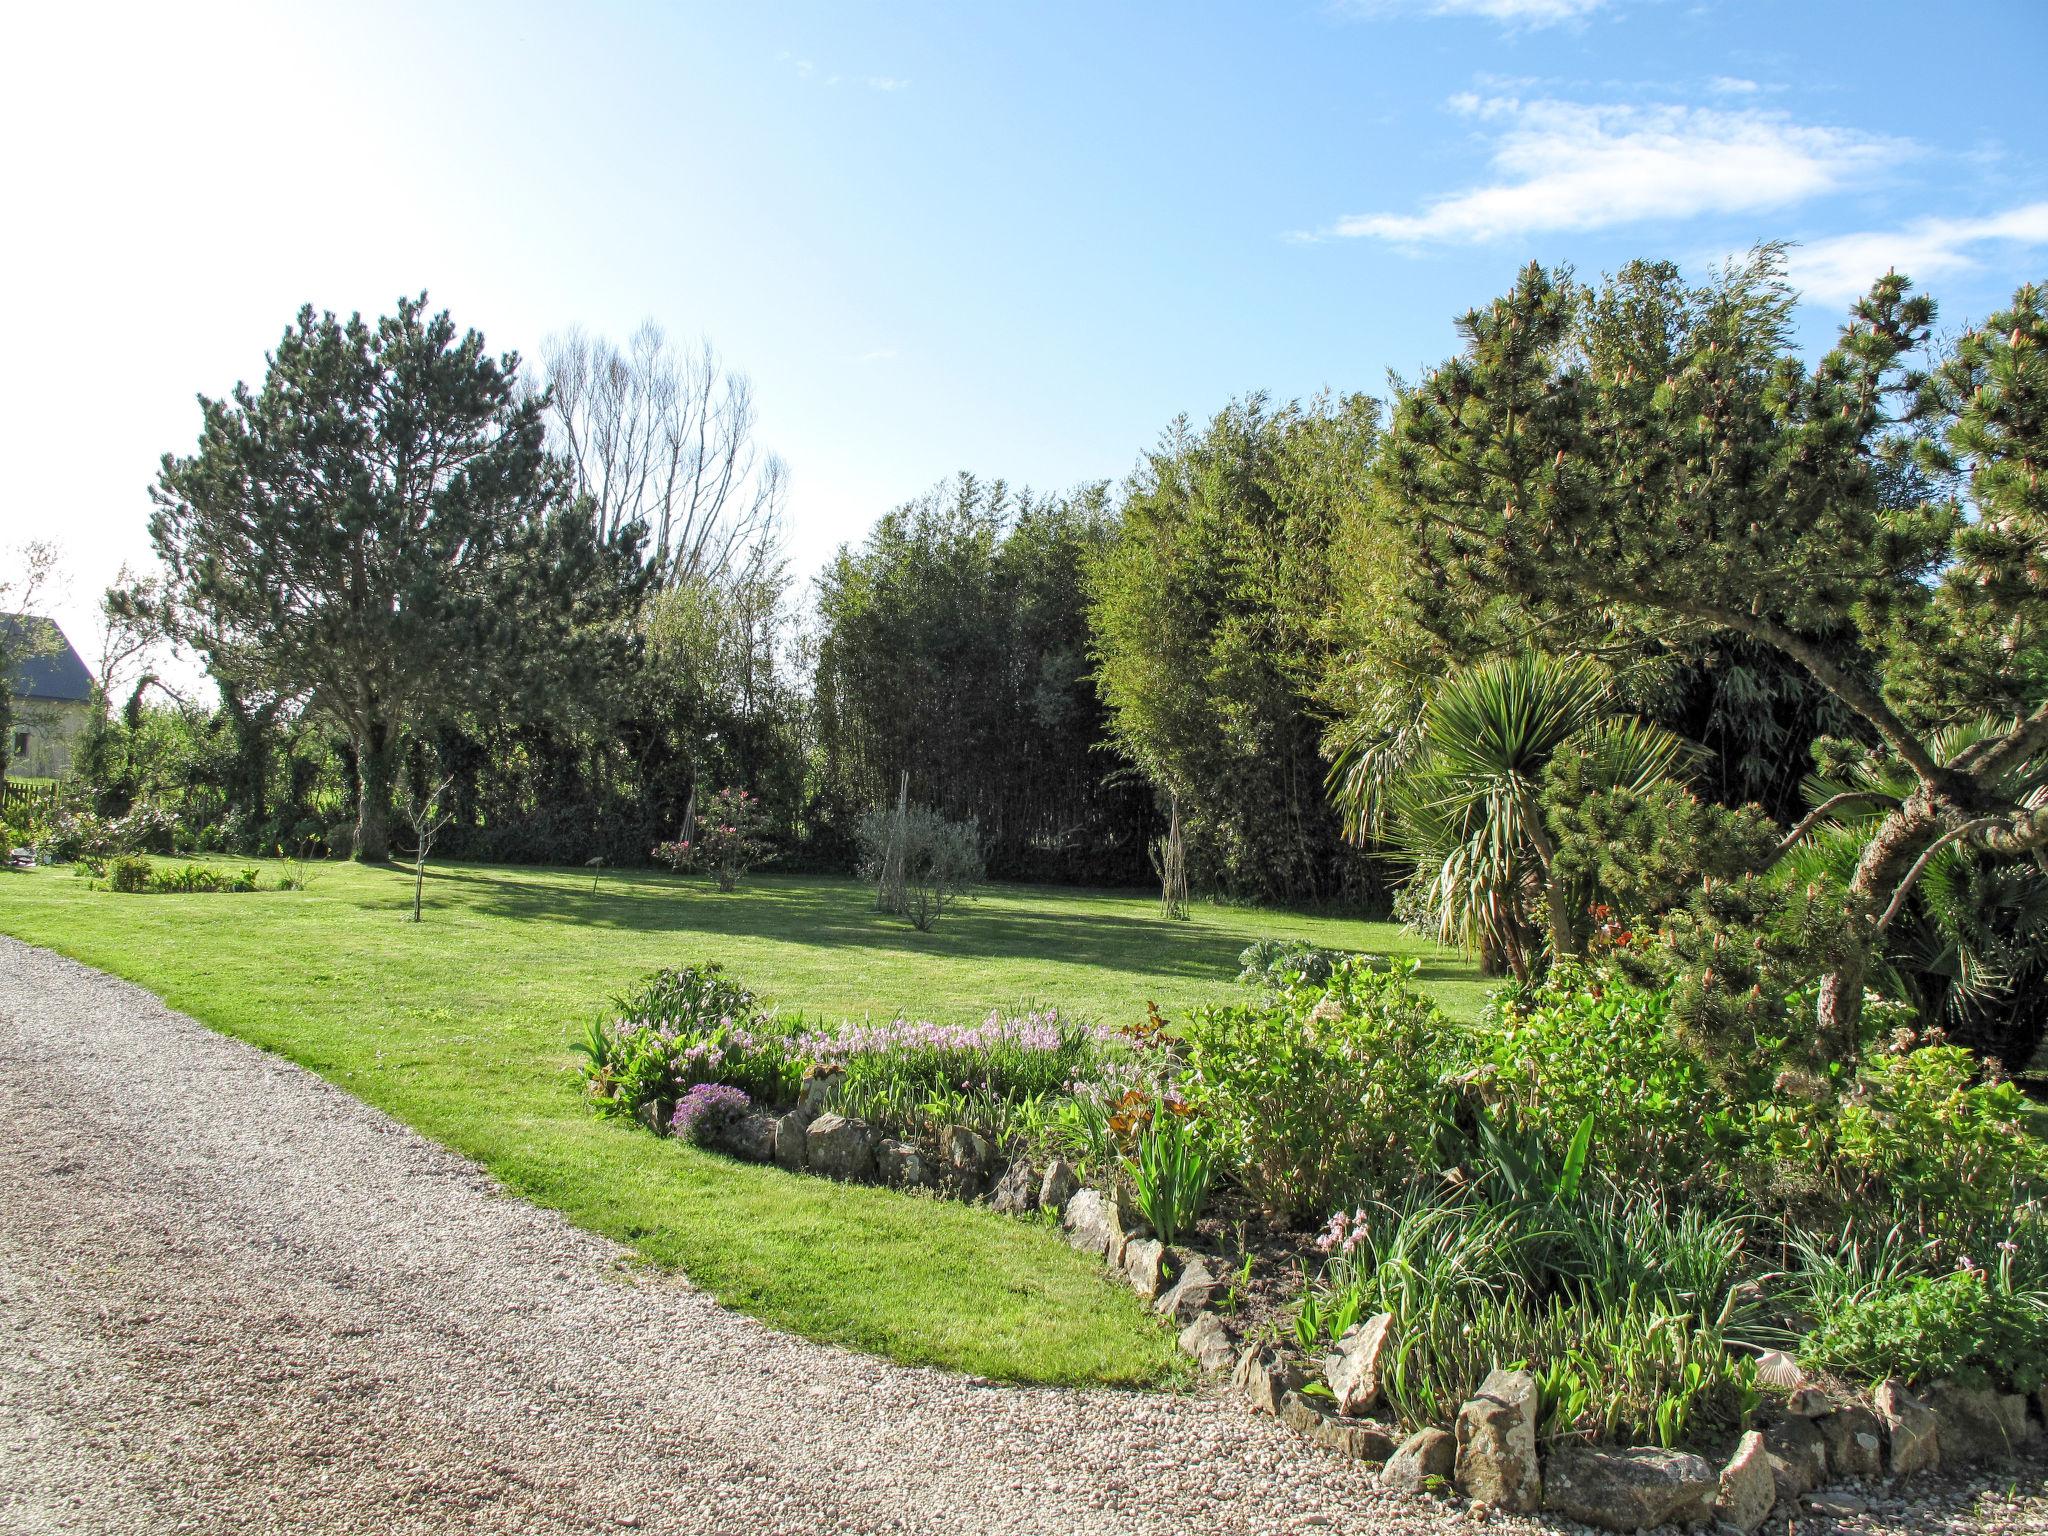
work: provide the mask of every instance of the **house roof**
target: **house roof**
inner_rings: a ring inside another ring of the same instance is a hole
[[[53,619],[17,614],[0,614],[0,628],[6,635],[5,653],[12,659],[7,679],[10,696],[31,700],[82,701],[90,699],[93,680],[89,670]]]

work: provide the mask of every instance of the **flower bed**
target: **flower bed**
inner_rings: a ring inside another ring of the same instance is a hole
[[[2006,1451],[2038,1435],[2048,1377],[2048,1150],[2021,1127],[2011,1085],[1974,1079],[1961,1051],[1889,1038],[1845,1094],[1818,1096],[1796,1078],[1756,1085],[1708,1070],[1670,1025],[1666,998],[1608,974],[1571,973],[1503,997],[1478,1030],[1444,1018],[1402,966],[1358,958],[1276,967],[1248,965],[1243,1002],[1116,1030],[1039,1012],[956,1027],[902,1020],[821,1030],[772,1016],[713,966],[660,974],[590,1036],[588,1082],[597,1106],[755,1160],[1056,1215],[1074,1245],[1099,1255],[1181,1331],[1183,1348],[1265,1410],[1408,1488],[1447,1486],[1507,1509],[1547,1508],[1620,1529],[1713,1513],[1738,1527],[1834,1478],[1869,1476]]]

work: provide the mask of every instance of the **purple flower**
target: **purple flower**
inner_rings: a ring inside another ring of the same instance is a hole
[[[751,1100],[745,1092],[730,1085],[715,1083],[700,1083],[691,1087],[678,1104],[672,1117],[671,1128],[675,1135],[701,1145],[710,1140],[715,1133],[742,1115],[750,1106]]]

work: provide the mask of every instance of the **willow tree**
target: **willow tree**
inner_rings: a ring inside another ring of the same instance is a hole
[[[1852,714],[1869,747],[1901,766],[1910,788],[1875,821],[1845,887],[1841,939],[1821,987],[1816,1024],[1825,1050],[1853,1050],[1869,954],[1937,850],[1960,841],[2002,857],[2041,858],[2048,843],[2048,651],[2048,497],[2039,482],[2048,447],[2048,320],[2040,288],[2022,288],[2010,309],[1964,335],[1932,373],[1916,372],[1936,310],[1900,276],[1887,274],[1854,309],[1835,346],[1810,367],[1795,352],[1781,252],[1767,247],[1701,286],[1687,286],[1671,265],[1638,263],[1594,288],[1531,264],[1510,292],[1458,322],[1465,350],[1400,392],[1381,472],[1417,553],[1408,594],[1416,621],[1452,632],[1504,594],[1552,645],[1622,632],[1685,639],[1738,634],[1792,660]],[[1936,750],[1937,731],[1983,713],[1999,723],[1954,757]]]
[[[153,494],[152,536],[178,603],[205,616],[219,642],[237,656],[240,675],[331,720],[352,743],[360,785],[354,852],[364,861],[387,858],[394,775],[401,733],[488,664],[512,593],[506,572],[532,555],[531,537],[563,494],[559,473],[545,451],[544,397],[521,397],[516,356],[490,357],[478,332],[458,333],[446,313],[429,314],[423,294],[373,325],[303,308],[270,357],[260,392],[239,383],[228,399],[200,399],[203,421],[197,450],[188,457],[165,456]]]

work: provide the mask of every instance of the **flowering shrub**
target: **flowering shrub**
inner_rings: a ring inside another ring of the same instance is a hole
[[[1942,1277],[1911,1276],[1880,1285],[1826,1317],[1800,1344],[1801,1363],[1872,1383],[1894,1374],[1915,1380],[1950,1377],[1969,1385],[2030,1393],[2048,1379],[2048,1312],[2030,1305],[1985,1271],[1965,1268]]]
[[[713,796],[708,808],[699,815],[695,838],[655,845],[651,856],[684,874],[701,870],[712,874],[722,892],[735,890],[744,874],[772,858],[772,845],[765,836],[768,818],[758,798],[743,790],[729,787]]]
[[[1435,1067],[1447,1021],[1414,984],[1412,967],[1349,961],[1335,968],[1328,988],[1264,996],[1259,1002],[1196,1011],[1187,1029],[1188,1093],[1212,1118],[1220,1150],[1240,1165],[1246,1182],[1278,1220],[1289,1223],[1319,1211],[1361,1178],[1389,1185],[1431,1155],[1438,1127],[1449,1113],[1449,1092]]]
[[[722,1081],[769,1100],[793,1098],[803,1059],[793,1049],[789,1034],[757,1007],[752,993],[726,977],[715,962],[658,971],[635,995],[618,1000],[616,1017],[595,1023],[576,1048],[585,1058],[583,1072],[587,1092],[601,1112],[632,1115],[652,1106],[675,1104],[695,1085]]]
[[[672,1134],[700,1145],[709,1144],[723,1130],[741,1117],[750,1106],[751,1100],[743,1090],[721,1083],[698,1083],[688,1089],[674,1111],[671,1122]]]

